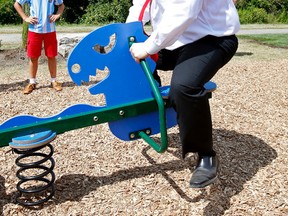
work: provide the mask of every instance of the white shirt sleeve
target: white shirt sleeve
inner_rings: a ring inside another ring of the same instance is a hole
[[[144,42],[145,44],[146,52],[150,54],[154,54],[163,48],[167,47],[175,43],[179,37],[191,24],[196,18],[197,20],[198,15],[202,8],[203,0],[170,0],[165,3],[165,9],[162,15],[155,21],[158,22],[157,27],[153,31],[149,38]]]

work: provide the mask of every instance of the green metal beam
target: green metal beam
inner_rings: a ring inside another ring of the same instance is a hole
[[[130,117],[138,116],[138,115],[156,111],[158,110],[157,104],[154,98],[138,101],[131,103],[118,105],[118,106],[98,108],[94,111],[84,112],[77,114],[66,116],[59,118],[44,120],[36,123],[24,125],[16,127],[12,127],[7,129],[0,130],[0,147],[8,146],[12,139],[16,137],[32,134],[48,130],[61,134],[67,131],[73,130],[103,123],[115,121]],[[166,105],[168,107],[170,106],[167,102]]]

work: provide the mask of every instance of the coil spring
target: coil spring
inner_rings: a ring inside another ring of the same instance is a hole
[[[17,194],[16,201],[19,204],[25,206],[32,206],[39,205],[47,201],[52,198],[55,193],[55,188],[54,184],[55,180],[55,175],[53,171],[55,166],[55,162],[52,157],[54,152],[54,148],[49,142],[55,138],[56,134],[49,131],[42,133],[34,134],[23,137],[14,138],[13,142],[10,145],[15,153],[20,155],[16,159],[15,163],[19,168],[16,173],[16,175],[20,180],[17,184],[17,189],[19,193]],[[40,151],[48,147],[48,149],[45,153]],[[34,182],[38,184],[33,186],[32,186]]]
[[[15,149],[14,148],[14,152],[21,155],[16,159],[16,165],[21,168],[16,172],[16,175],[20,180],[17,185],[17,189],[20,193],[17,197],[17,203],[27,206],[32,206],[41,204],[49,200],[54,195],[55,191],[54,183],[55,179],[55,175],[53,171],[55,165],[55,161],[52,157],[54,150],[52,144],[47,144],[47,145],[32,149],[25,150]],[[20,199],[22,195],[28,194],[35,195],[44,194],[43,191],[47,191],[50,187],[50,194],[44,198],[38,201],[32,202],[25,202]],[[46,183],[40,186],[26,189],[21,186],[25,183],[29,182],[33,182],[38,181]],[[23,172],[30,169],[39,169],[44,171],[37,175],[26,176],[22,175]],[[44,158],[36,162],[26,163],[20,161],[26,158],[37,157],[36,156]],[[39,152],[35,152],[40,150],[46,146],[50,147],[50,153],[46,154]],[[50,167],[43,166],[42,164],[49,160],[51,165]],[[51,179],[45,177],[50,174]]]

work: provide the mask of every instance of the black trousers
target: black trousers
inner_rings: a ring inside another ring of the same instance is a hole
[[[236,35],[220,37],[211,36],[209,35],[195,42],[183,46],[172,51],[164,49],[159,52],[159,60],[158,58],[156,69],[153,75],[156,80],[161,83],[161,81],[157,73],[157,70],[173,70],[169,98],[177,114],[177,119],[179,127],[183,159],[188,152],[196,152],[203,154],[213,151],[212,130],[212,125],[210,108],[207,93],[203,86],[207,82],[216,74],[218,70],[226,64],[234,55],[238,47],[238,41]]]

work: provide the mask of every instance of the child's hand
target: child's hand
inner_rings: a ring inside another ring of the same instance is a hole
[[[38,18],[37,17],[33,17],[29,16],[30,17],[27,17],[24,21],[28,23],[33,24],[33,25],[38,23]]]
[[[59,14],[52,14],[50,17],[50,21],[51,23],[54,22],[59,19],[61,15]]]

